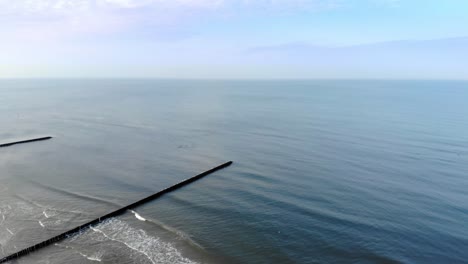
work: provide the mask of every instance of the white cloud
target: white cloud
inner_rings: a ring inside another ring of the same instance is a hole
[[[148,8],[154,10],[179,9],[213,9],[237,7],[248,8],[280,9],[280,8],[310,11],[311,10],[321,10],[325,8],[335,8],[341,6],[357,5],[360,3],[365,3],[373,5],[396,6],[400,4],[401,0],[358,0],[354,1],[338,0],[0,0],[0,14],[29,14],[74,13],[85,11],[98,10],[127,9]]]
[[[0,8],[2,13],[24,13],[28,14],[42,12],[53,12],[61,10],[81,10],[88,9],[90,2],[81,0],[76,1],[70,0],[18,0],[14,1],[6,0],[0,0]]]
[[[157,38],[165,31],[170,35],[190,35],[190,26],[204,19],[226,17],[230,19],[250,12],[257,13],[280,14],[293,11],[313,11],[334,8],[344,0],[0,0],[0,33],[7,39],[25,41],[53,41],[57,39],[81,37],[89,34],[114,33],[143,29],[153,32],[152,37]]]
[[[108,9],[129,9],[145,7],[155,9],[178,8],[186,8],[207,9],[240,6],[248,8],[253,7],[262,7],[266,8],[273,7],[286,7],[284,8],[294,7],[300,9],[304,8],[308,9],[312,7],[320,7],[335,6],[342,0],[13,0],[0,0],[0,13],[30,13],[53,12],[69,12],[86,11],[99,9],[103,10]],[[382,1],[390,1],[388,0],[379,0]]]
[[[24,42],[33,41],[49,42],[66,38],[74,38],[94,34],[103,34],[123,32],[142,27],[150,28],[155,34],[151,37],[158,38],[158,33],[169,28],[174,31],[167,34],[177,35],[179,31],[184,31],[183,25],[203,13],[214,11],[223,4],[223,0],[0,0],[0,34],[4,36],[5,41],[13,42],[18,41]]]
[[[185,8],[189,7],[194,8],[211,8],[220,6],[226,1],[222,0],[13,0],[0,0],[0,13],[30,13],[53,12],[69,12],[86,11],[100,9],[125,8],[137,8],[141,7],[162,8],[174,7],[172,8]]]

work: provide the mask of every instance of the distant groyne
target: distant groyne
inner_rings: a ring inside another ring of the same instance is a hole
[[[48,140],[53,138],[50,136],[46,136],[48,137],[43,137],[30,139],[26,140],[12,142],[8,143],[0,144],[0,147],[7,147],[19,144],[30,143],[34,142]]]

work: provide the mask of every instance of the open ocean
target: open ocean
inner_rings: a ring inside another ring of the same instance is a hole
[[[0,85],[0,143],[40,136],[53,136],[53,140],[0,148],[0,258],[84,223],[229,160],[235,161],[232,166],[119,217],[109,220],[78,235],[19,259],[16,263],[337,263],[468,263],[468,81],[268,81],[136,80],[1,80]]]

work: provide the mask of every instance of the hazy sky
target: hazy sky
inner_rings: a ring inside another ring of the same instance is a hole
[[[468,79],[468,0],[214,0],[0,0],[0,78],[26,77],[107,77],[194,78],[329,78]]]

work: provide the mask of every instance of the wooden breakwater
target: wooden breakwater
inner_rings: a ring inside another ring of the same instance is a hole
[[[133,209],[141,205],[158,198],[163,195],[181,188],[210,174],[230,166],[234,162],[229,161],[202,173],[178,183],[172,186],[162,190],[148,197],[143,199],[117,210],[95,219],[89,222],[72,229],[54,237],[44,241],[35,245],[22,250],[0,259],[0,263],[5,263],[19,258],[26,255],[57,242],[72,236],[86,230],[90,227],[94,226],[107,219],[118,216],[124,213],[128,210]]]
[[[19,144],[29,143],[34,142],[48,140],[53,138],[49,136],[47,137],[43,137],[31,139],[19,141],[12,142],[8,143],[0,144],[0,147],[7,147]]]

